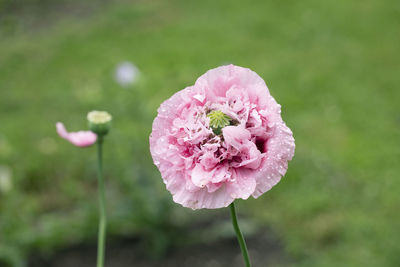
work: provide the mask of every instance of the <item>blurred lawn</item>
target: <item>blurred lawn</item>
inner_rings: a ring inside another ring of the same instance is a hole
[[[398,86],[400,79],[400,3],[394,0],[336,1],[216,1],[115,1],[113,5],[89,1],[81,13],[64,15],[78,5],[78,1],[61,1],[59,5],[71,9],[43,8],[57,5],[49,1],[34,1],[14,14],[7,11],[11,1],[0,2],[0,94],[0,165],[11,170],[13,187],[9,192],[0,193],[0,265],[23,266],[26,255],[33,249],[49,254],[57,248],[81,242],[96,242],[97,209],[94,148],[77,149],[56,136],[55,123],[62,120],[70,130],[86,129],[86,112],[95,109],[105,109],[114,116],[112,133],[107,137],[105,163],[108,182],[110,235],[140,234],[150,238],[150,248],[161,253],[170,245],[174,229],[196,218],[197,214],[173,204],[149,155],[148,142],[152,120],[160,103],[177,91],[191,84],[208,69],[229,63],[251,68],[265,79],[273,95],[282,106],[284,119],[295,134],[297,149],[286,176],[275,188],[259,199],[240,202],[239,208],[261,224],[272,228],[282,239],[286,250],[296,266],[399,266],[400,262],[400,193],[400,138],[400,93]],[[133,61],[143,73],[140,82],[128,88],[121,88],[113,79],[114,68],[121,61]],[[43,4],[34,9],[36,2]]]

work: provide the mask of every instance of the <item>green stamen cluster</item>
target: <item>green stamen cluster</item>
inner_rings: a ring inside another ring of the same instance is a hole
[[[223,128],[231,124],[232,120],[231,118],[222,112],[218,110],[214,110],[207,114],[207,118],[208,116],[210,119],[210,126],[212,129],[214,133],[214,134],[219,135],[222,133],[222,128]]]

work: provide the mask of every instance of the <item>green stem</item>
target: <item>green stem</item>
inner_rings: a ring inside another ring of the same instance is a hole
[[[233,227],[235,231],[241,250],[242,254],[246,267],[251,267],[251,265],[249,257],[248,252],[244,238],[241,232],[237,221],[237,217],[234,203],[233,201],[229,206],[232,220]]]
[[[98,182],[99,212],[100,210],[99,219],[98,244],[97,263],[97,267],[103,267],[104,265],[105,240],[106,222],[106,218],[105,195],[105,189],[103,176],[102,163],[102,140],[100,136],[97,143],[98,151]]]

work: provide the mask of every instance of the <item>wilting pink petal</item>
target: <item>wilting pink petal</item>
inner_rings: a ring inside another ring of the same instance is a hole
[[[90,131],[69,132],[66,129],[62,122],[57,122],[56,124],[57,132],[59,136],[67,140],[74,145],[80,147],[85,147],[93,145],[96,142],[97,138],[96,134]]]
[[[246,199],[250,196],[257,197],[272,188],[281,178],[286,173],[288,162],[293,157],[295,147],[293,135],[281,118],[281,107],[270,94],[268,89],[263,79],[250,69],[229,65],[210,70],[199,78],[194,85],[178,92],[162,104],[158,110],[158,114],[153,123],[152,133],[150,137],[150,150],[155,164],[159,169],[168,190],[172,193],[174,201],[184,206],[194,209],[207,208],[211,209],[225,207],[238,198]],[[220,133],[213,131],[208,114],[216,109],[231,118],[230,125],[223,127]]]

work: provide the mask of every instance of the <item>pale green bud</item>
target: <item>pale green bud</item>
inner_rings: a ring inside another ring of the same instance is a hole
[[[88,113],[87,118],[89,122],[89,129],[93,132],[97,134],[99,138],[103,137],[105,135],[109,132],[111,125],[112,116],[107,112],[103,111],[92,111]]]

